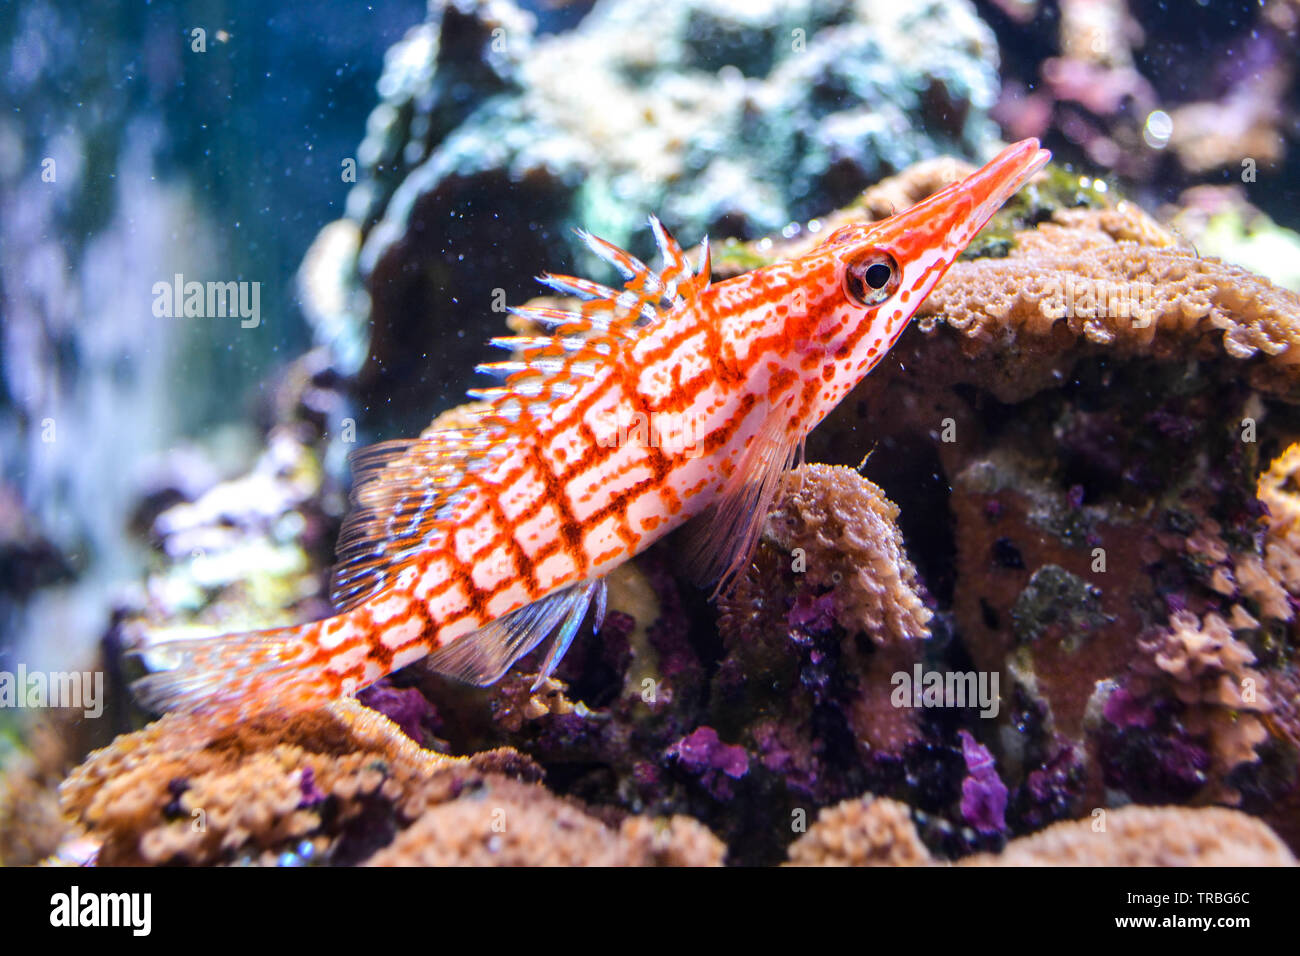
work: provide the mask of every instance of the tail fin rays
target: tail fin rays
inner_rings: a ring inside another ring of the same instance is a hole
[[[318,627],[317,623],[297,626],[203,638],[166,641],[135,652],[155,670],[132,684],[132,690],[141,706],[153,711],[216,712],[234,709],[241,713],[269,709],[308,709],[332,698],[322,680],[320,666],[314,662],[314,645],[309,639],[309,629]]]

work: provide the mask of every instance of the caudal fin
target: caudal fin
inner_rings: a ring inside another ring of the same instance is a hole
[[[296,711],[323,705],[333,697],[316,656],[316,645],[311,638],[318,625],[312,624],[194,639],[167,640],[138,651],[153,672],[131,684],[137,700],[143,707],[157,712],[226,713],[237,719],[268,710]]]

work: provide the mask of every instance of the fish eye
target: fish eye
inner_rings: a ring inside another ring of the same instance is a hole
[[[843,278],[845,294],[859,306],[874,307],[886,301],[897,289],[901,276],[896,262],[890,254],[878,249],[871,249],[860,253],[846,264]]]

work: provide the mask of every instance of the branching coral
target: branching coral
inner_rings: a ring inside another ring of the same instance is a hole
[[[1270,710],[1265,677],[1249,666],[1256,661],[1252,651],[1234,637],[1228,623],[1217,614],[1206,614],[1201,622],[1188,611],[1174,613],[1170,628],[1139,644],[1148,656],[1138,662],[1131,690],[1140,698],[1162,684],[1183,706],[1181,721],[1189,735],[1207,738],[1214,763],[1212,779],[1217,783],[1212,796],[1235,803],[1239,798],[1222,780],[1237,765],[1258,760],[1255,750],[1269,735],[1259,715]]]

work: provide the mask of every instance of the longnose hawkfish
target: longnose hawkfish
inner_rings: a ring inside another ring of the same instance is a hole
[[[537,681],[551,674],[594,603],[597,628],[605,607],[605,575],[690,518],[696,522],[688,549],[701,579],[724,586],[746,568],[770,506],[809,431],[876,365],[899,338],[916,309],[983,225],[1050,157],[1030,138],[1011,146],[969,177],[882,221],[844,225],[806,255],[711,284],[707,239],[703,241],[696,270],[656,218],[650,224],[664,262],[659,272],[603,240],[579,231],[588,248],[623,274],[622,289],[568,276],[545,275],[540,282],[583,303],[577,312],[538,307],[514,310],[549,334],[493,339],[519,357],[480,368],[505,375],[503,386],[471,393],[483,403],[473,427],[428,431],[417,439],[382,443],[354,455],[353,506],[341,533],[331,595],[339,612],[312,624],[156,644],[159,669],[134,684],[139,701],[152,709],[215,713],[236,719],[266,710],[304,710],[359,691],[394,670],[426,657],[434,670],[467,682],[489,685],[549,636],[555,635]]]

